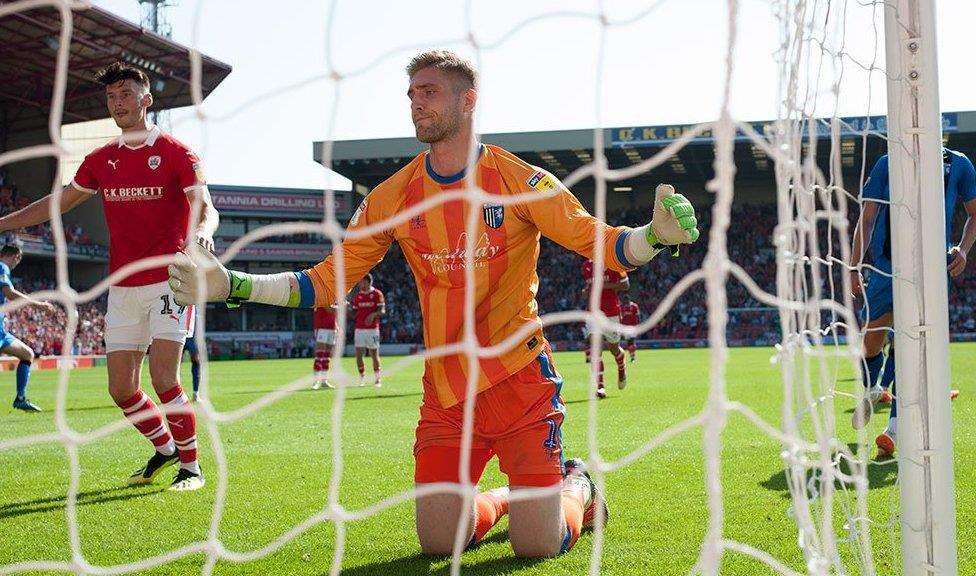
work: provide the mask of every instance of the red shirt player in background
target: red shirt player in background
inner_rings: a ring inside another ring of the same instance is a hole
[[[114,273],[145,258],[172,255],[194,243],[211,252],[218,219],[197,157],[189,148],[148,121],[147,111],[154,103],[147,74],[120,61],[97,73],[95,79],[105,87],[108,111],[122,131],[121,136],[86,156],[71,184],[65,187],[60,197],[60,211],[65,213],[101,193],[110,242],[110,273]],[[129,484],[150,484],[161,471],[179,461],[180,467],[169,490],[196,490],[205,484],[198,462],[194,413],[180,385],[179,368],[185,339],[193,333],[193,306],[177,306],[167,281],[168,275],[165,265],[128,272],[109,288],[105,334],[109,394],[141,434],[156,448],[148,463],[129,478]],[[50,204],[57,200],[51,194],[0,220],[0,231],[21,229],[48,221]],[[159,409],[140,387],[140,368],[148,348],[151,383],[167,411],[165,424]],[[192,205],[200,206],[197,221],[190,222]]]
[[[611,321],[619,321],[620,311],[620,304],[617,293],[629,290],[629,280],[626,274],[605,268],[603,275],[603,285],[600,301],[600,309]],[[626,386],[626,368],[624,355],[619,346],[620,334],[614,331],[607,331],[602,334],[607,347],[616,361],[618,374],[618,388],[623,390]],[[593,282],[593,263],[590,259],[583,263],[582,271],[586,285],[583,293],[588,296]],[[603,379],[604,367],[601,354],[598,364],[598,384],[597,395],[600,399],[607,397]],[[584,326],[585,349],[588,363],[590,360],[589,328]]]
[[[379,318],[385,314],[385,299],[383,293],[372,285],[372,275],[368,272],[358,284],[358,292],[350,303],[355,315],[355,323],[354,340],[357,365],[360,376],[360,386],[365,386],[365,367],[363,355],[367,350],[372,359],[374,375],[374,386],[381,387],[381,370],[379,356],[380,339]]]
[[[641,312],[637,303],[632,301],[627,291],[620,292],[620,324],[627,326],[635,326],[639,324],[641,320]],[[636,358],[636,336],[631,336],[627,338],[626,347],[629,353],[631,363],[635,362]]]
[[[315,379],[312,386],[313,391],[323,387],[333,388],[328,379],[328,373],[332,350],[335,340],[335,306],[329,307],[319,307],[314,309],[313,322],[313,328],[316,342],[315,347],[314,369]]]

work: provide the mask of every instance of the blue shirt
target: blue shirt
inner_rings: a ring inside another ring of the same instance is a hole
[[[2,289],[4,286],[13,288],[11,276],[11,271],[9,267],[6,263],[0,262],[0,305],[5,304],[7,299],[5,293]],[[5,314],[0,311],[0,333],[5,332]]]
[[[891,268],[891,246],[890,239],[889,206],[886,202],[890,202],[888,155],[883,155],[877,160],[864,187],[862,195],[863,200],[880,200],[878,213],[875,221],[871,243],[869,247],[874,266],[890,274]],[[953,215],[958,202],[967,202],[976,198],[976,169],[973,164],[964,154],[943,148],[943,168],[945,196],[945,237],[947,251],[953,245],[951,237]]]

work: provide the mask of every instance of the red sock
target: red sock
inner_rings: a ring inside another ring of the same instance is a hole
[[[487,533],[502,517],[508,513],[508,499],[494,494],[490,492],[484,492],[477,495],[475,499],[476,513],[476,518],[474,538],[473,542],[480,542]]]
[[[316,374],[328,371],[329,361],[329,356],[325,350],[316,350],[315,353],[314,367],[314,371]]]
[[[632,354],[630,355],[634,355],[636,351],[636,344],[634,343],[632,343],[628,345],[628,351]]]
[[[625,357],[624,352],[618,349],[618,354],[614,356],[617,366],[618,372],[624,371],[626,367],[625,364]]]
[[[176,384],[171,388],[159,394],[160,400],[164,405],[167,411],[166,417],[174,440],[179,452],[181,466],[196,471],[198,470],[197,461],[196,422],[193,410],[189,403],[187,398],[180,385]]]
[[[361,377],[364,377],[365,375],[365,366],[364,364],[358,366],[358,370]]]
[[[565,488],[561,494],[562,507],[568,532],[568,539],[564,544],[560,552],[564,553],[570,550],[574,546],[578,539],[582,528],[584,512],[582,497],[578,490],[574,488]]]
[[[598,388],[602,388],[604,385],[604,364],[601,358],[598,365]]]
[[[163,422],[160,411],[153,402],[141,389],[137,389],[134,395],[121,403],[117,404],[137,430],[144,436],[149,439],[157,450],[164,453],[172,454],[173,444],[173,439]]]

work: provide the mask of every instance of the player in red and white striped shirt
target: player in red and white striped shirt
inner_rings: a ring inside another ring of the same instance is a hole
[[[639,324],[641,320],[641,312],[637,303],[632,301],[627,291],[623,291],[619,293],[620,301],[620,324],[627,326],[635,326]],[[626,339],[626,348],[630,357],[630,362],[635,362],[636,358],[636,336],[628,336]]]
[[[179,491],[196,490],[205,484],[197,459],[195,414],[180,384],[179,371],[184,342],[193,332],[193,307],[178,305],[168,284],[166,265],[132,269],[145,258],[173,255],[194,243],[211,252],[218,221],[197,155],[179,141],[149,123],[147,112],[153,103],[148,76],[136,68],[117,62],[95,76],[105,88],[108,110],[122,132],[121,136],[86,156],[71,184],[65,187],[60,198],[60,211],[65,213],[100,193],[110,238],[110,274],[128,270],[109,288],[105,334],[109,394],[137,429],[156,449],[148,462],[128,479],[130,484],[150,484],[165,467],[179,463],[179,469],[169,489]],[[0,232],[19,229],[49,221],[51,194],[0,220]],[[140,387],[140,369],[148,349],[151,383],[166,411],[165,420],[154,402]],[[197,220],[191,223],[192,205],[199,205]]]

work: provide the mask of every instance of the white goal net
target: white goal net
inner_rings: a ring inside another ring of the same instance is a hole
[[[586,322],[591,328],[590,346],[596,352],[606,330],[637,336],[659,324],[690,291],[705,291],[709,368],[708,396],[694,416],[675,422],[622,457],[604,460],[605,442],[599,436],[595,363],[587,406],[572,416],[587,423],[587,460],[598,488],[605,488],[607,478],[684,434],[701,434],[708,525],[701,543],[680,543],[701,550],[691,573],[715,575],[730,555],[746,555],[779,575],[879,574],[879,562],[896,571],[901,566],[900,501],[876,502],[868,496],[873,468],[897,471],[897,461],[872,461],[872,438],[852,431],[844,416],[862,397],[860,325],[848,275],[853,224],[861,206],[861,189],[875,159],[868,151],[906,145],[887,131],[885,117],[876,115],[886,82],[908,82],[885,68],[884,12],[898,10],[906,2],[815,0],[730,1],[708,5],[727,11],[726,60],[715,120],[689,127],[667,144],[630,167],[611,169],[604,155],[606,134],[600,113],[607,42],[632,24],[661,15],[669,1],[629,2],[626,10],[605,1],[588,10],[556,10],[519,21],[502,33],[482,34],[476,15],[492,8],[472,0],[465,3],[466,33],[433,43],[388,47],[379,57],[347,69],[334,64],[335,45],[326,47],[327,68],[298,83],[254,94],[253,102],[324,79],[332,96],[323,162],[330,166],[335,121],[343,114],[345,84],[390,61],[403,61],[424,48],[449,48],[472,54],[476,63],[541,22],[580,18],[599,27],[599,50],[593,87],[597,115],[579,121],[593,126],[592,161],[561,179],[570,188],[592,177],[595,216],[607,220],[608,187],[664,166],[689,144],[713,141],[714,173],[707,186],[709,201],[695,200],[704,228],[696,250],[704,254],[700,264],[678,280],[639,326],[620,326],[599,313],[599,297],[592,297],[589,310],[552,311],[542,316],[545,326]],[[283,384],[242,407],[226,411],[206,400],[195,405],[202,438],[207,436],[217,466],[207,474],[215,489],[207,538],[153,555],[104,565],[84,554],[78,504],[82,481],[79,451],[130,428],[124,417],[95,430],[74,430],[66,412],[71,389],[71,362],[64,362],[58,382],[54,432],[0,439],[0,454],[57,443],[68,457],[66,507],[71,559],[38,558],[10,563],[0,559],[0,575],[49,570],[81,574],[128,574],[154,568],[188,556],[202,557],[201,574],[211,574],[221,562],[244,563],[270,556],[318,525],[332,525],[330,574],[342,572],[349,526],[428,492],[452,490],[470,499],[474,493],[463,457],[460,485],[412,487],[362,508],[346,508],[339,495],[344,482],[363,482],[345,470],[342,433],[350,376],[334,361],[335,389],[330,421],[320,423],[330,436],[329,485],[325,505],[266,545],[253,549],[235,549],[222,539],[221,526],[230,488],[223,425],[244,420],[312,384],[312,376]],[[805,560],[802,566],[728,536],[723,477],[736,472],[722,467],[726,436],[731,426],[751,426],[780,444],[795,532],[778,536],[795,542]],[[773,359],[781,370],[783,404],[779,419],[762,416],[745,401],[731,400],[727,393],[729,307],[745,300],[778,311],[765,317],[778,325],[780,336]],[[774,58],[778,68],[778,115],[775,122],[753,123],[732,114],[736,91],[749,77],[739,50],[753,23],[740,18],[745,4],[776,22],[778,46],[755,58]],[[735,217],[737,163],[763,161],[773,164],[776,218],[772,237],[758,239],[767,253],[749,262],[735,261],[729,250],[730,241],[751,225]],[[50,118],[52,144],[4,151],[0,156],[0,167],[31,158],[61,155],[60,131],[74,10],[85,10],[86,2],[22,0],[0,4],[0,20],[47,5],[60,11],[57,76]],[[79,293],[69,284],[67,246],[60,215],[52,214],[53,243],[56,248],[56,288],[32,296],[59,302],[67,311],[63,350],[71,350],[78,324],[78,305],[98,299],[121,274],[158,266],[163,259],[141,262]],[[334,191],[327,190],[322,222],[273,224],[243,235],[220,256],[225,263],[250,244],[264,238],[301,232],[329,237],[337,265],[337,286],[344,286],[342,242],[347,233],[334,214]],[[496,355],[528,334],[528,329],[491,349],[479,346],[475,331],[474,257],[476,220],[469,219],[466,250],[465,339],[457,344],[422,352],[426,357],[462,352],[476,367],[478,358]],[[613,543],[605,539],[604,518],[597,516],[588,573],[597,574]],[[469,187],[439,197],[437,203],[459,198],[477,207],[498,201],[478,188]],[[463,446],[470,450],[477,369],[469,371]],[[195,336],[204,359],[202,391],[210,388],[204,313]],[[433,204],[425,203],[377,226],[386,229],[405,222]],[[383,370],[387,378],[417,361],[421,356],[402,359]],[[463,573],[460,529],[450,574]],[[340,25],[335,1],[329,3],[328,37]],[[194,95],[203,127],[210,121],[198,86]],[[337,321],[337,340],[344,341],[348,324],[341,306]],[[412,538],[411,526],[398,526],[395,538]],[[735,146],[747,142],[753,155],[741,158]],[[655,74],[651,56],[647,67],[632,74]],[[198,75],[201,54],[190,51]],[[681,90],[661,77],[661,89]],[[533,498],[539,491],[527,491],[512,498]],[[605,267],[601,253],[596,253],[595,269]],[[855,103],[846,94],[858,83]],[[2,307],[8,312],[21,306],[16,301]],[[770,272],[756,280],[757,267]],[[674,23],[692,32],[691,23]],[[597,272],[595,294],[603,282]]]

